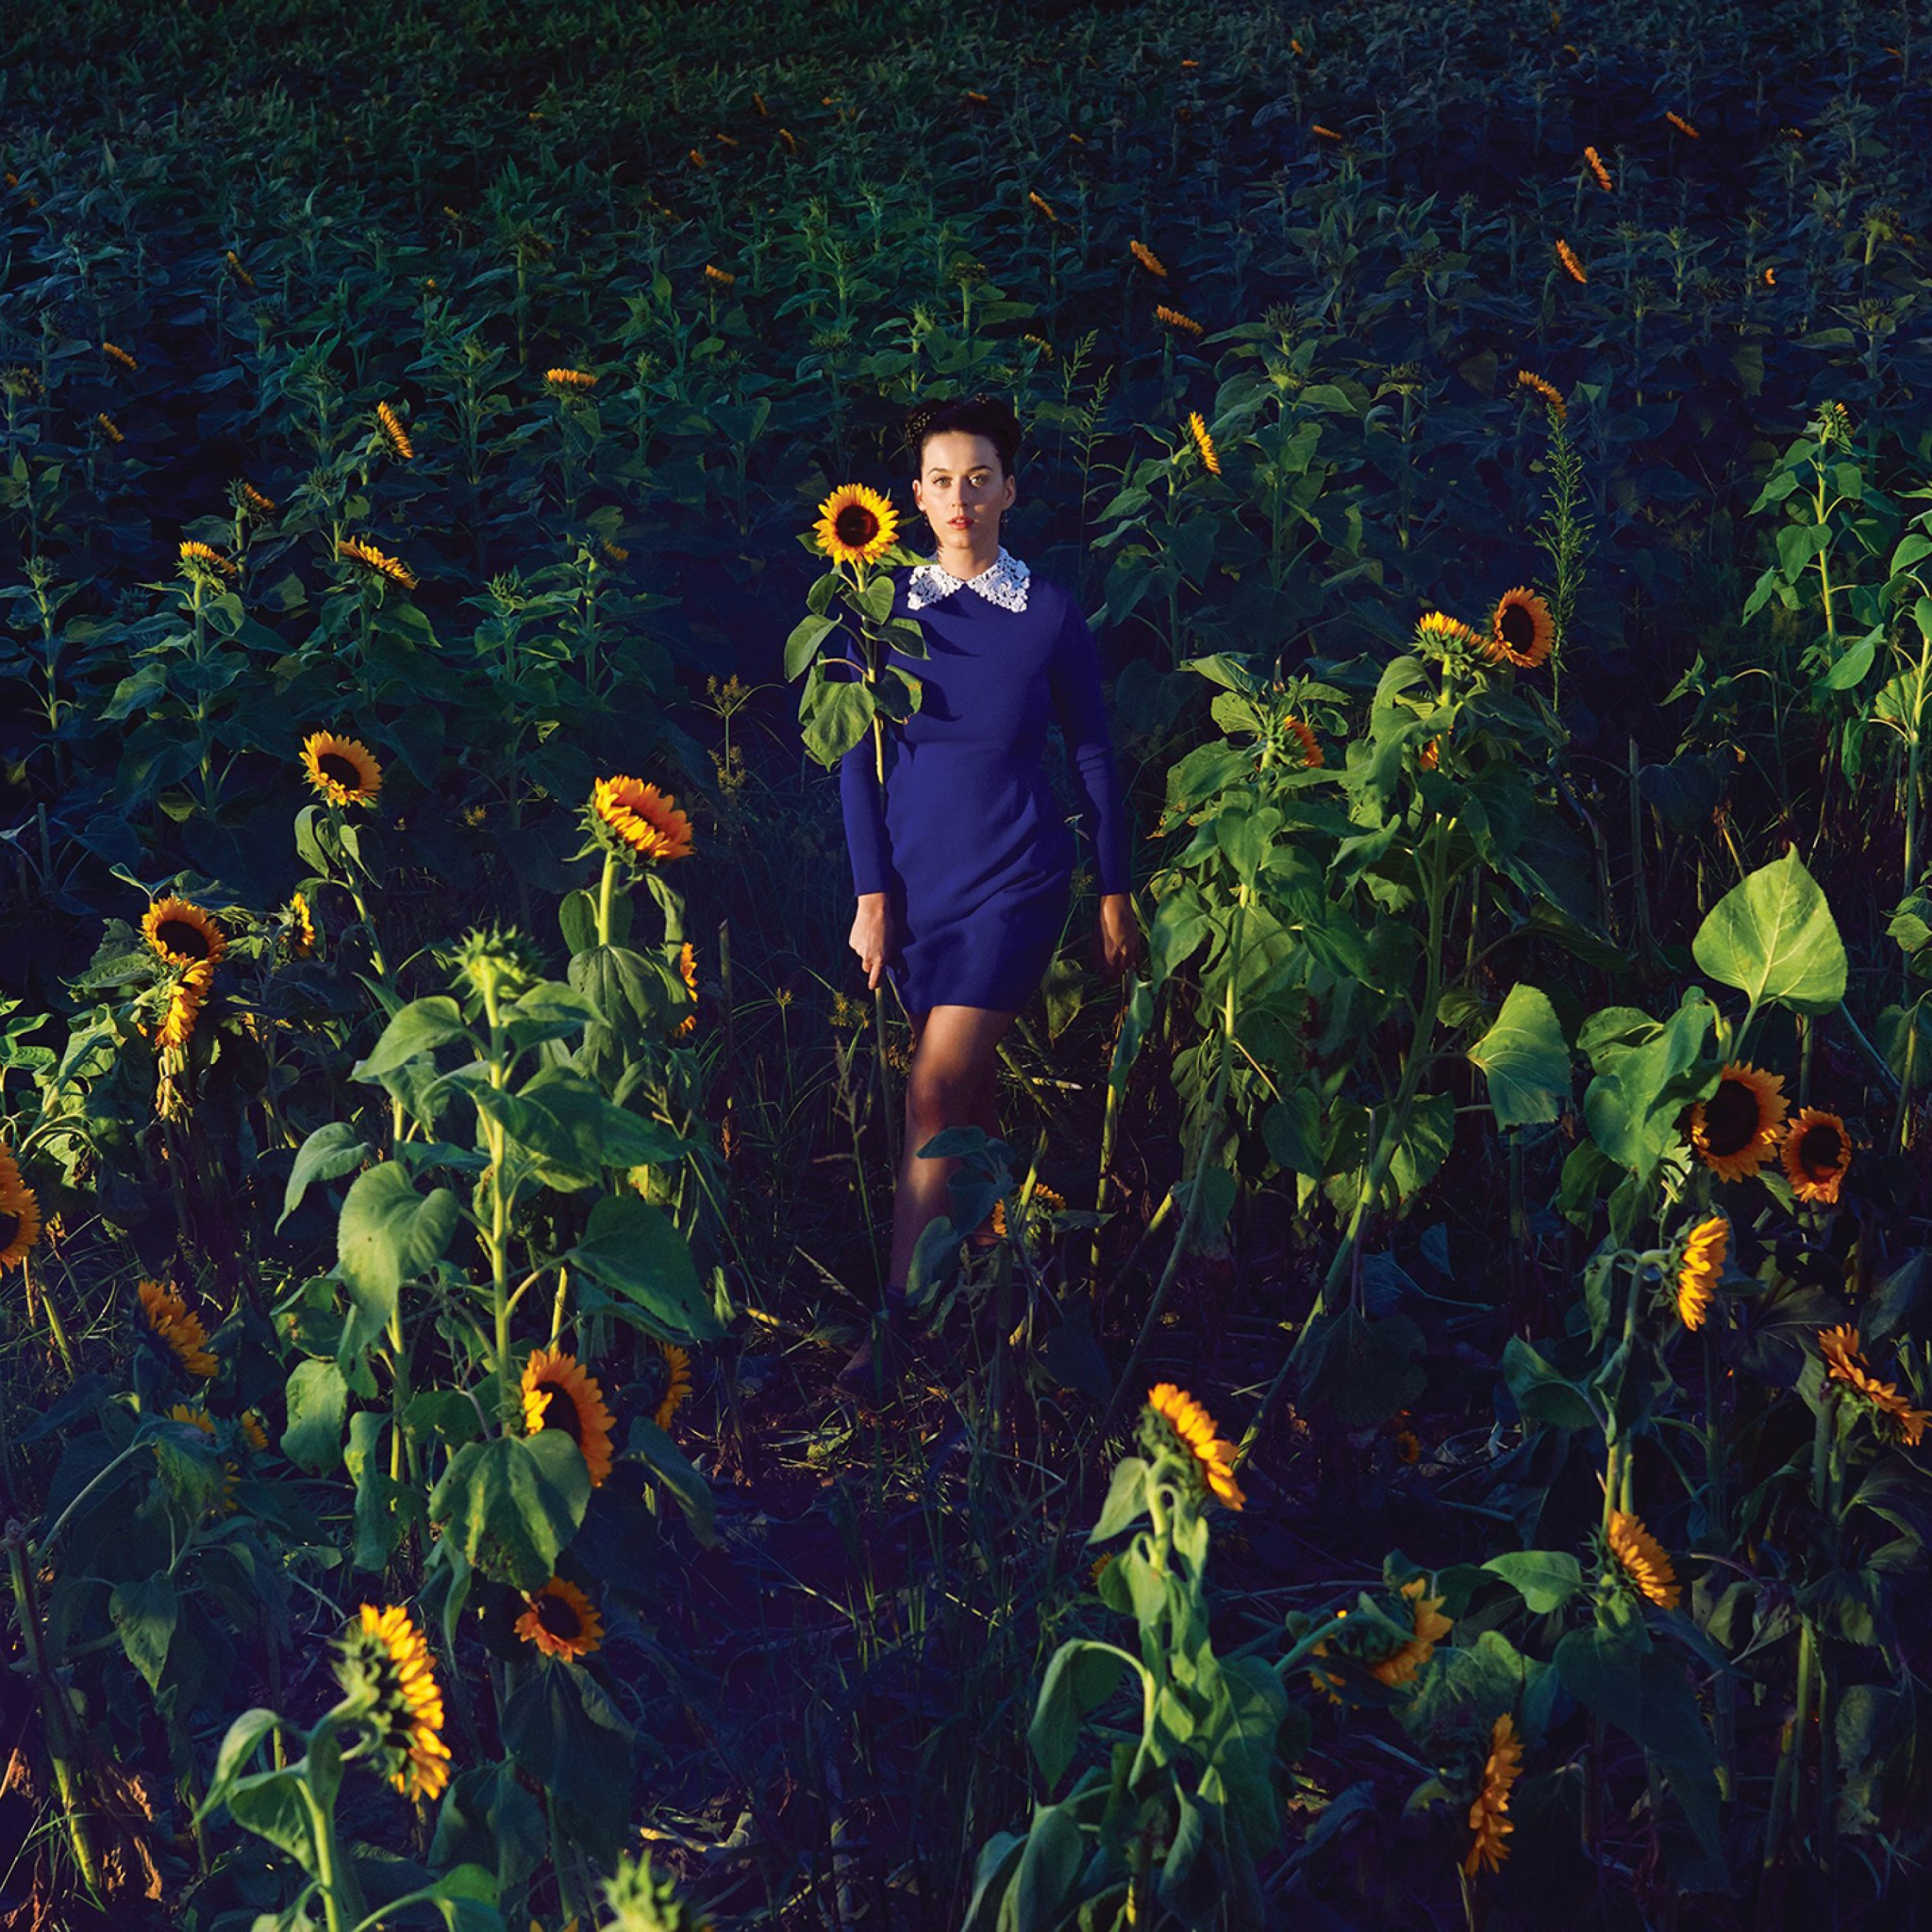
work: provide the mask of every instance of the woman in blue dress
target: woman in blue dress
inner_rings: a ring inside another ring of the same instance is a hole
[[[914,501],[935,536],[936,555],[898,582],[893,611],[920,622],[929,657],[897,660],[924,684],[921,708],[887,734],[891,744],[882,797],[870,732],[841,759],[840,791],[858,904],[849,939],[874,990],[888,976],[912,1024],[914,1050],[906,1090],[905,1156],[896,1185],[885,1313],[890,1328],[903,1310],[905,1279],[920,1231],[950,1208],[947,1182],[957,1160],[919,1158],[917,1150],[948,1125],[977,1124],[997,1137],[996,1045],[1041,982],[1066,924],[1076,845],[1041,763],[1049,723],[1058,720],[1083,801],[1100,893],[1095,961],[1110,979],[1127,972],[1142,950],[1131,906],[1127,827],[1103,700],[1096,641],[1068,590],[1035,575],[1000,542],[1000,520],[1015,500],[1019,421],[995,398],[980,396],[923,407],[908,420],[905,441],[915,461]],[[841,1373],[840,1386],[856,1392],[874,1379],[869,1339]]]

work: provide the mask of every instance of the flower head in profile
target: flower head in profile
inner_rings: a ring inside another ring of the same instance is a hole
[[[1819,1347],[1825,1365],[1827,1381],[1840,1383],[1875,1420],[1883,1419],[1908,1446],[1917,1447],[1932,1412],[1913,1407],[1899,1391],[1897,1384],[1882,1381],[1874,1375],[1860,1355],[1860,1331],[1848,1324],[1819,1332]]]
[[[13,1154],[0,1143],[0,1273],[20,1264],[39,1241],[42,1230],[42,1218],[35,1191],[24,1182]]]
[[[379,793],[383,776],[379,763],[360,741],[318,730],[304,741],[300,758],[309,786],[331,806],[372,805]]]
[[[415,455],[414,445],[395,409],[387,401],[377,404],[375,412],[378,433],[391,455],[402,461],[412,460]]]
[[[690,941],[681,941],[678,964],[681,976],[692,1002],[698,999],[698,988],[694,948]],[[695,1030],[697,1023],[697,1015],[694,1009],[686,1015],[674,1031],[675,1035],[686,1035]]]
[[[142,934],[151,949],[161,958],[175,966],[217,965],[225,955],[227,941],[208,912],[189,901],[170,895],[153,903],[142,920]]]
[[[158,1048],[164,1054],[180,1054],[185,1050],[192,1038],[211,987],[212,967],[205,961],[176,969],[178,975],[168,991],[167,1001],[157,1037]]]
[[[365,1603],[341,1641],[336,1674],[347,1693],[358,1701],[378,1765],[394,1788],[413,1799],[439,1797],[449,1780],[451,1755],[442,1738],[444,1707],[425,1637],[400,1605],[379,1608]]]
[[[1190,436],[1204,466],[1210,475],[1219,475],[1223,473],[1214,441],[1200,411],[1191,411],[1188,419],[1188,428]]]
[[[1697,1224],[1686,1239],[1677,1277],[1676,1307],[1685,1328],[1696,1331],[1706,1320],[1726,1260],[1729,1228],[1724,1218],[1712,1216]]]
[[[573,1661],[600,1648],[603,1633],[600,1615],[584,1592],[569,1581],[554,1574],[537,1592],[525,1598],[525,1607],[515,1623],[515,1634],[547,1656]]]
[[[704,266],[703,272],[705,279],[713,286],[722,289],[727,289],[735,285],[737,277],[734,273],[724,270],[708,261]]]
[[[1042,196],[1035,191],[1029,191],[1027,197],[1029,203],[1049,224],[1058,225],[1059,218],[1051,204]]]
[[[1674,128],[1688,138],[1693,140],[1702,139],[1699,130],[1689,121],[1673,110],[1666,110],[1663,118]]]
[[[292,894],[285,913],[282,941],[289,958],[292,959],[305,959],[313,957],[317,944],[317,929],[305,894],[298,891]]]
[[[183,572],[191,579],[217,588],[239,575],[239,566],[223,553],[209,544],[194,540],[184,540],[178,547],[178,559]]]
[[[1166,305],[1156,305],[1156,317],[1158,322],[1178,333],[1184,333],[1196,340],[1201,339],[1206,332],[1202,324],[1181,311]]]
[[[1715,1094],[1692,1108],[1690,1136],[1699,1157],[1722,1181],[1748,1178],[1774,1155],[1790,1105],[1782,1092],[1783,1077],[1746,1063],[1727,1063],[1723,1069]]]
[[[1565,239],[1559,237],[1555,243],[1555,251],[1561,265],[1572,279],[1580,284],[1588,283],[1588,275],[1576,254]]]
[[[1458,656],[1478,644],[1478,637],[1473,626],[1442,611],[1431,610],[1417,621],[1417,644],[1427,655],[1441,658]]]
[[[1834,1113],[1807,1107],[1792,1118],[1782,1143],[1782,1164],[1794,1194],[1799,1200],[1824,1205],[1835,1204],[1852,1158],[1852,1146],[1843,1120]]]
[[[140,363],[131,354],[112,341],[104,340],[100,345],[105,355],[129,372],[139,371]]]
[[[1387,1688],[1399,1688],[1410,1682],[1423,1666],[1428,1662],[1438,1642],[1450,1635],[1453,1621],[1441,1613],[1445,1597],[1427,1594],[1427,1578],[1416,1577],[1402,1585],[1400,1591],[1412,1615],[1412,1633],[1393,1652],[1369,1666],[1371,1675]]]
[[[691,856],[693,832],[688,815],[675,807],[674,796],[661,792],[657,786],[628,775],[595,780],[589,808],[591,829],[600,839],[638,860],[664,862]]]
[[[692,1383],[690,1353],[675,1343],[658,1341],[656,1347],[662,1364],[662,1392],[653,1415],[654,1424],[661,1430],[669,1429],[678,1410],[691,1398]]]
[[[1245,1501],[1233,1474],[1237,1446],[1218,1437],[1211,1418],[1197,1401],[1174,1384],[1163,1382],[1151,1388],[1141,1416],[1140,1437],[1153,1457],[1169,1457],[1189,1471],[1197,1492],[1204,1497],[1208,1491],[1238,1511]]]
[[[1132,258],[1145,272],[1159,279],[1168,279],[1168,270],[1158,258],[1139,240],[1130,240],[1129,251]]]
[[[1495,1871],[1509,1854],[1505,1840],[1513,1830],[1513,1823],[1507,1816],[1510,1792],[1521,1773],[1523,1747],[1510,1716],[1505,1712],[1494,1721],[1478,1792],[1472,1805],[1468,1819],[1472,1840],[1461,1865],[1465,1875],[1474,1877],[1481,1868]]]
[[[595,385],[598,379],[595,375],[568,367],[559,366],[546,369],[542,381],[555,394],[587,394]]]
[[[1540,375],[1526,369],[1518,369],[1516,379],[1519,386],[1540,397],[1545,404],[1552,418],[1560,425],[1567,418],[1567,405],[1558,388]]]
[[[275,501],[256,488],[244,478],[237,478],[233,487],[237,490],[246,508],[258,516],[272,514],[278,507]]]
[[[94,420],[97,425],[109,441],[115,444],[123,443],[125,440],[125,435],[106,412],[97,412]]]
[[[896,541],[899,531],[899,513],[887,498],[862,484],[844,484],[820,503],[814,533],[820,550],[836,564],[866,566],[876,562]]]
[[[405,589],[415,590],[421,579],[408,566],[365,540],[355,538],[339,539],[337,552],[358,565],[372,579],[393,583]]]
[[[1661,1608],[1675,1609],[1682,1594],[1671,1560],[1637,1515],[1615,1509],[1610,1510],[1605,1535],[1609,1554],[1628,1580],[1641,1595]]]
[[[1341,133],[1323,124],[1310,124],[1309,132],[1319,139],[1333,143],[1340,143],[1345,139]]]
[[[1586,146],[1583,151],[1583,158],[1600,189],[1607,192],[1614,192],[1612,179],[1595,146]]]
[[[1507,663],[1518,670],[1532,669],[1548,659],[1555,641],[1555,619],[1546,603],[1526,587],[1520,586],[1504,592],[1492,612],[1490,636],[1481,642],[1482,653],[1493,663]]]
[[[1303,769],[1320,769],[1325,763],[1324,755],[1310,725],[1302,718],[1291,716],[1282,721],[1287,748],[1299,754]]]
[[[571,1437],[583,1455],[592,1487],[600,1486],[611,1473],[613,1416],[604,1402],[600,1384],[567,1352],[539,1349],[529,1357],[521,1381],[525,1434],[534,1435],[544,1429],[561,1429]]]

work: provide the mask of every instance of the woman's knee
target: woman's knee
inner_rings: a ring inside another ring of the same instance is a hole
[[[953,1065],[922,1067],[916,1062],[909,1074],[906,1091],[908,1119],[936,1130],[946,1125],[968,1124],[981,1094],[981,1070]]]

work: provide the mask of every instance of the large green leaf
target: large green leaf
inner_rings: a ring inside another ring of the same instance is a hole
[[[455,1000],[441,995],[410,1002],[394,1014],[370,1055],[352,1068],[351,1078],[375,1083],[409,1060],[468,1032]]]
[[[1311,1338],[1303,1386],[1307,1403],[1330,1409],[1346,1426],[1362,1427],[1382,1422],[1414,1400],[1426,1383],[1426,1372],[1416,1358],[1424,1350],[1424,1337],[1412,1319],[1397,1313],[1374,1323],[1349,1307],[1321,1325]]]
[[[1028,1730],[1028,1740],[1048,1790],[1058,1783],[1072,1760],[1085,1718],[1119,1690],[1124,1678],[1137,1673],[1144,1679],[1145,1668],[1127,1653],[1103,1642],[1074,1639],[1062,1644],[1050,1660]]]
[[[457,1224],[460,1212],[455,1193],[440,1187],[426,1196],[419,1195],[402,1165],[389,1160],[361,1174],[350,1188],[338,1224],[338,1270],[356,1310],[344,1331],[341,1350],[345,1357],[375,1338],[393,1315],[402,1284],[427,1272],[442,1255]]]
[[[545,1429],[531,1437],[500,1437],[463,1447],[456,1455],[429,1498],[429,1518],[470,1563],[490,1576],[526,1591],[538,1589],[553,1574],[556,1558],[580,1524],[590,1492],[589,1474],[580,1450],[563,1429]]]
[[[721,1338],[724,1329],[701,1290],[687,1241],[661,1209],[632,1196],[606,1196],[591,1209],[586,1233],[572,1254],[572,1263],[599,1284],[625,1297],[663,1328],[667,1340],[702,1341]]]
[[[108,1613],[127,1657],[150,1687],[158,1690],[178,1617],[179,1607],[174,1585],[164,1574],[115,1587],[109,1595]]]
[[[632,1421],[626,1443],[625,1455],[642,1460],[667,1487],[682,1509],[694,1534],[708,1548],[721,1546],[714,1524],[714,1502],[708,1483],[668,1435],[652,1421],[640,1416]]]
[[[1582,1587],[1582,1571],[1577,1557],[1567,1552],[1535,1551],[1510,1551],[1489,1560],[1481,1567],[1499,1575],[1518,1591],[1531,1612],[1541,1615],[1562,1607]]]
[[[1553,1661],[1564,1685],[1591,1712],[1625,1733],[1647,1752],[1684,1767],[1713,1767],[1716,1752],[1687,1678],[1681,1657],[1650,1647],[1637,1624],[1607,1628],[1594,1625],[1569,1633],[1557,1646]]]
[[[1695,963],[1710,976],[1745,993],[1754,1007],[1774,1000],[1812,1015],[1830,1011],[1843,999],[1848,966],[1844,947],[1822,891],[1793,851],[1743,879],[1711,909],[1691,943]]]
[[[1555,1010],[1546,993],[1521,982],[1508,992],[1497,1019],[1467,1057],[1487,1074],[1490,1097],[1500,1128],[1506,1129],[1555,1121],[1570,1092],[1570,1053]]]
[[[557,1663],[537,1667],[516,1686],[504,1706],[503,1740],[519,1769],[554,1801],[556,1818],[568,1834],[608,1858],[630,1819],[632,1736],[600,1688],[585,1673]]]
[[[308,1186],[315,1182],[336,1178],[358,1168],[371,1150],[354,1126],[344,1122],[328,1122],[308,1136],[297,1153],[286,1189],[283,1210],[275,1224],[277,1230],[297,1208]]]
[[[1702,1058],[1715,1020],[1715,1008],[1701,998],[1690,996],[1665,1024],[1649,1030],[1634,1044],[1597,1042],[1591,1049],[1600,1072],[1585,1091],[1584,1116],[1593,1141],[1621,1167],[1646,1180],[1667,1149],[1678,1140],[1677,1120],[1687,1103],[1708,1096],[1719,1080],[1719,1066]]]
[[[312,1474],[326,1474],[341,1461],[342,1426],[348,1393],[341,1373],[334,1361],[311,1360],[301,1361],[289,1377],[286,1391],[288,1424],[280,1441],[283,1455]]]

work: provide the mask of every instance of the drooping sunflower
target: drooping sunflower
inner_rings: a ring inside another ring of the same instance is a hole
[[[1611,1509],[1605,1535],[1609,1552],[1635,1588],[1648,1600],[1666,1610],[1676,1607],[1682,1593],[1670,1558],[1636,1514]]]
[[[1441,740],[1433,737],[1422,749],[1418,755],[1418,764],[1420,769],[1426,771],[1439,770],[1441,754]]]
[[[260,515],[272,514],[277,508],[277,504],[244,479],[238,479],[243,498],[249,508]]]
[[[656,1345],[664,1365],[664,1391],[652,1418],[659,1430],[668,1430],[677,1411],[691,1398],[692,1383],[690,1354],[684,1348],[673,1343],[658,1341]]]
[[[1340,143],[1345,139],[1340,132],[1321,124],[1310,124],[1309,132],[1321,140]]]
[[[1694,140],[1701,139],[1700,131],[1686,119],[1673,110],[1666,110],[1664,117],[1671,125],[1688,138]]]
[[[590,809],[593,817],[631,853],[641,859],[666,861],[689,857],[692,849],[692,832],[688,815],[675,808],[674,795],[662,793],[656,785],[623,775],[594,781]]]
[[[1495,1871],[1509,1854],[1504,1840],[1513,1830],[1513,1822],[1507,1816],[1511,1790],[1521,1774],[1523,1745],[1507,1712],[1494,1720],[1478,1793],[1467,1818],[1473,1839],[1461,1865],[1464,1874],[1473,1877],[1483,1867]]]
[[[694,1002],[698,996],[698,990],[694,948],[690,941],[681,942],[678,965],[686,988]],[[695,1031],[697,1016],[694,1010],[686,1015],[674,1031],[675,1035],[681,1036]]]
[[[418,575],[401,561],[364,539],[347,538],[338,541],[337,552],[360,565],[373,575],[408,590],[416,590],[420,581]]]
[[[178,559],[191,575],[197,575],[215,581],[225,578],[232,579],[239,575],[239,567],[222,552],[208,543],[193,540],[183,540],[178,548]]]
[[[1729,1231],[1727,1223],[1721,1217],[1711,1217],[1693,1227],[1686,1241],[1677,1278],[1676,1306],[1685,1328],[1694,1331],[1704,1324],[1725,1264]]]
[[[138,371],[140,366],[138,361],[132,355],[112,341],[104,340],[100,346],[106,355],[129,372]]]
[[[1197,341],[1204,336],[1205,330],[1202,325],[1182,311],[1164,305],[1156,305],[1156,319],[1169,328],[1187,334]]]
[[[145,1323],[156,1339],[169,1349],[186,1374],[204,1378],[213,1377],[219,1371],[219,1359],[208,1349],[204,1324],[175,1291],[174,1285],[144,1279],[138,1284],[138,1297]]]
[[[1188,420],[1188,430],[1204,466],[1211,475],[1221,475],[1222,469],[1214,441],[1200,411],[1191,411]]]
[[[594,387],[598,379],[595,375],[567,367],[555,367],[545,371],[543,381],[553,391],[562,393],[586,393]]]
[[[1473,626],[1442,611],[1426,612],[1417,623],[1417,641],[1419,645],[1437,656],[1448,656],[1477,645],[1478,638]]]
[[[20,1264],[41,1238],[42,1219],[35,1191],[24,1182],[12,1153],[0,1143],[0,1272]]]
[[[304,894],[298,891],[292,893],[286,914],[287,924],[283,941],[289,957],[293,959],[304,959],[313,957],[317,942],[317,932],[312,914]]]
[[[1548,658],[1555,641],[1555,619],[1546,603],[1526,587],[1518,586],[1503,593],[1492,613],[1490,637],[1481,644],[1485,655],[1493,664],[1506,662],[1518,669],[1533,669]]]
[[[585,1459],[592,1487],[600,1486],[611,1473],[613,1415],[605,1404],[599,1383],[567,1352],[540,1349],[531,1355],[521,1382],[526,1434],[553,1428],[563,1430],[576,1443]]]
[[[210,969],[222,960],[226,951],[226,941],[208,913],[186,900],[170,895],[152,904],[142,921],[143,937],[159,958],[180,967],[206,964]]]
[[[1918,1446],[1928,1422],[1932,1422],[1932,1411],[1914,1408],[1899,1391],[1897,1384],[1881,1381],[1872,1374],[1860,1356],[1860,1336],[1857,1328],[1845,1324],[1819,1332],[1819,1344],[1829,1380],[1840,1381],[1875,1417],[1883,1416],[1894,1426],[1907,1446]]]
[[[185,1050],[192,1038],[209,990],[213,970],[206,961],[182,969],[178,978],[170,990],[167,1006],[156,1037],[160,1051],[177,1054]]]
[[[1842,1119],[1835,1113],[1807,1107],[1792,1118],[1782,1144],[1782,1162],[1795,1196],[1801,1200],[1828,1205],[1837,1203],[1842,1179],[1851,1163],[1852,1146]]]
[[[1413,1621],[1412,1634],[1389,1656],[1370,1666],[1370,1674],[1386,1687],[1393,1689],[1407,1684],[1433,1655],[1437,1642],[1449,1635],[1454,1624],[1441,1612],[1445,1597],[1426,1595],[1427,1578],[1416,1577],[1401,1586],[1401,1595],[1410,1603]]]
[[[1027,1220],[1030,1230],[1042,1216],[1066,1208],[1065,1200],[1056,1191],[1042,1183],[1037,1183],[1030,1202]],[[990,1239],[1005,1239],[1008,1230],[1005,1200],[995,1201],[991,1219]]]
[[[332,806],[372,805],[379,792],[382,780],[381,765],[360,741],[318,730],[305,739],[300,758],[310,787]]]
[[[1567,419],[1567,405],[1559,390],[1543,376],[1526,369],[1518,369],[1516,380],[1519,386],[1535,393],[1542,399],[1555,421],[1561,423]]]
[[[847,484],[833,491],[819,507],[819,519],[813,529],[820,548],[836,564],[871,565],[897,541],[900,514],[885,497],[862,484]]]
[[[1748,1178],[1770,1158],[1775,1148],[1790,1104],[1782,1093],[1783,1076],[1765,1072],[1748,1063],[1727,1063],[1722,1071],[1719,1088],[1709,1100],[1697,1103],[1691,1111],[1690,1137],[1699,1156],[1722,1181]]]
[[[97,412],[94,421],[105,436],[114,444],[120,444],[125,441],[125,435],[106,412]]]
[[[1559,237],[1555,243],[1555,251],[1560,263],[1571,278],[1580,284],[1588,283],[1588,275],[1576,255],[1565,239]]]
[[[1301,753],[1304,768],[1315,769],[1324,765],[1324,755],[1316,739],[1311,726],[1303,718],[1290,717],[1284,721],[1284,729],[1295,741]]]
[[[1238,1511],[1245,1502],[1232,1471],[1237,1446],[1218,1437],[1211,1416],[1189,1394],[1172,1383],[1161,1382],[1151,1389],[1141,1413],[1141,1440],[1156,1457],[1164,1452],[1178,1457],[1192,1472],[1203,1493],[1208,1491]]]
[[[1583,158],[1600,188],[1607,192],[1613,192],[1613,181],[1596,148],[1587,145],[1583,151]]]
[[[257,280],[240,260],[238,253],[231,248],[225,252],[225,263],[242,283],[250,290],[255,290],[258,286]]]
[[[265,1452],[268,1446],[268,1439],[264,1423],[258,1411],[251,1408],[243,1411],[238,1419],[238,1424],[242,1436],[252,1450],[258,1453]]]
[[[1058,225],[1059,218],[1051,204],[1042,196],[1034,191],[1029,191],[1027,197],[1029,203],[1050,224]]]
[[[1143,270],[1159,279],[1168,279],[1168,271],[1158,258],[1144,244],[1138,240],[1130,240],[1129,250],[1131,257]]]
[[[449,1780],[451,1754],[441,1736],[445,1709],[425,1638],[400,1605],[380,1608],[365,1603],[359,1607],[358,1618],[340,1641],[339,1681],[351,1695],[363,1694],[369,1705],[365,1719],[384,1772],[394,1788],[413,1799],[439,1797]]]
[[[412,460],[415,455],[413,442],[393,408],[387,401],[377,404],[375,413],[378,431],[384,443],[391,455],[401,460]]]
[[[535,1593],[525,1598],[526,1607],[514,1624],[516,1635],[548,1656],[572,1661],[600,1648],[603,1632],[600,1614],[581,1590],[564,1578],[554,1575]]]

